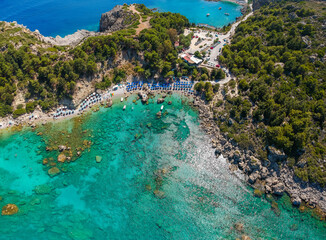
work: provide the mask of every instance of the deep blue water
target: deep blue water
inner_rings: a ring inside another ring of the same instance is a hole
[[[150,8],[158,8],[162,11],[178,12],[186,16],[191,22],[200,23],[204,23],[218,27],[221,27],[235,21],[236,17],[241,15],[240,6],[231,3],[219,2],[209,2],[202,0],[111,0],[21,0],[17,1],[11,0],[0,0],[0,21],[15,21],[26,26],[32,30],[38,29],[44,36],[63,36],[71,34],[80,29],[92,30],[97,31],[101,14],[110,10],[116,5],[125,3],[129,4],[134,3],[143,3]],[[210,13],[210,17],[206,17],[206,13]],[[223,15],[227,12],[230,16]],[[222,10],[217,9],[222,6]]]

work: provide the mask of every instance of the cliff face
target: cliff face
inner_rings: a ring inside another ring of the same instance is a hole
[[[125,28],[133,23],[135,19],[135,16],[130,11],[123,9],[123,5],[117,5],[110,11],[102,14],[100,21],[100,32],[108,31],[110,31],[108,32],[121,30]]]

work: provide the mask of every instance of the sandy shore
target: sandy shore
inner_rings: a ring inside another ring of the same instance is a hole
[[[120,100],[122,98],[127,98],[133,94],[138,94],[141,90],[137,90],[130,92],[126,92],[126,86],[124,85],[115,90],[114,92],[112,88],[105,91],[105,94],[101,94],[102,98],[102,101],[96,103],[90,106],[82,111],[78,111],[80,105],[76,107],[75,112],[76,113],[65,116],[61,116],[55,119],[53,116],[56,112],[56,110],[47,113],[43,112],[40,108],[35,109],[34,113],[25,114],[15,119],[11,116],[6,117],[4,118],[0,118],[0,130],[5,130],[15,126],[29,126],[34,127],[40,124],[44,124],[48,122],[56,122],[73,118],[89,112],[96,107],[103,105],[110,99],[114,101]],[[186,96],[190,96],[187,92],[186,95],[183,91],[171,90],[150,90],[151,94],[160,94],[164,93],[166,94],[171,93],[175,93],[182,94]],[[111,98],[111,93],[113,95]]]
[[[25,114],[15,119],[11,116],[9,116],[4,118],[0,118],[0,129],[7,129],[14,126],[29,126],[34,127],[39,124],[44,124],[48,122],[57,122],[61,120],[64,120],[78,116],[82,114],[91,110],[93,106],[104,104],[109,98],[113,99],[111,100],[119,99],[126,96],[125,87],[122,87],[115,91],[111,89],[107,90],[105,94],[102,95],[103,97],[102,101],[92,105],[88,108],[83,111],[75,111],[75,113],[70,115],[60,117],[56,119],[52,116],[57,112],[55,111],[51,111],[47,113],[43,112],[40,107],[36,108],[33,113]],[[114,93],[113,97],[110,97],[110,93]],[[78,106],[76,110],[80,107]]]

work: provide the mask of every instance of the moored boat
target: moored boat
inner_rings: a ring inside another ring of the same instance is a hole
[[[231,15],[229,13],[225,13],[226,17],[227,16]]]
[[[210,16],[210,13],[207,13],[206,17],[207,15],[207,17]]]
[[[123,102],[123,97],[121,97],[121,102]]]
[[[163,104],[161,107],[161,112],[163,110],[164,106]]]
[[[123,110],[127,109],[126,108],[126,105],[124,105]]]

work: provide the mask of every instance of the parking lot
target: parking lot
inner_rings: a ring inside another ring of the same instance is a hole
[[[205,52],[206,54],[204,58],[203,57],[204,62],[201,64],[204,66],[214,68],[219,67],[220,64],[217,60],[218,55],[220,55],[222,51],[223,46],[225,46],[228,42],[229,34],[224,35],[214,31],[204,30],[199,29],[195,31],[192,31],[188,29],[186,29],[184,33],[186,35],[190,34],[192,32],[194,33],[189,49],[184,52],[186,52],[192,54],[193,54],[197,51],[201,52],[201,53]]]

